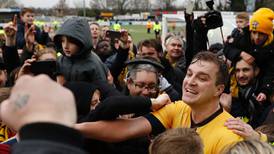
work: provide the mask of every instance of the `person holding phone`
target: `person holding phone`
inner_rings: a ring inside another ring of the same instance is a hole
[[[23,65],[20,69],[18,74],[18,78],[22,76],[27,74],[30,75],[46,74],[52,78],[52,79],[56,80],[56,59],[57,61],[56,51],[52,48],[45,48],[45,49],[37,51],[33,57],[34,58],[28,59],[26,60]]]
[[[46,48],[38,50],[30,56],[32,58],[23,61],[23,66],[21,67],[15,80],[19,77],[26,74],[30,74],[34,75],[41,74],[47,74],[51,76],[50,74],[54,74],[55,73],[51,70],[56,70],[56,60],[57,58],[55,49],[51,48]],[[16,20],[13,20],[14,21],[9,23],[4,26],[4,27],[6,42],[4,48],[3,56],[5,64],[6,64],[7,72],[9,73],[14,69],[20,66],[20,60],[19,56],[17,52],[16,41],[16,33],[17,31]],[[27,40],[30,41],[34,38],[33,33],[31,32],[34,27],[33,25],[31,28],[27,29]],[[31,70],[35,70],[31,68],[36,68],[36,72]],[[15,15],[14,19],[17,17]]]
[[[135,55],[134,50],[134,45],[132,39],[132,38],[129,33],[125,30],[121,30],[120,32],[115,32],[115,33],[108,31],[106,32],[110,32],[107,36],[115,34],[117,42],[116,41],[113,48],[114,50],[114,54],[105,60],[105,63],[108,67],[109,68],[114,80],[115,85],[118,90],[122,90],[125,85],[125,84],[124,80],[127,73],[127,71],[125,68],[125,61],[128,60],[134,59]],[[118,35],[116,34],[119,33]]]

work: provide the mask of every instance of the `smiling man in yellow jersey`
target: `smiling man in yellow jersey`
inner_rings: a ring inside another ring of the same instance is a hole
[[[225,147],[243,139],[226,128],[223,123],[228,119],[233,117],[221,107],[219,103],[219,97],[222,93],[228,76],[228,72],[225,64],[217,58],[217,56],[208,52],[201,52],[195,56],[187,71],[187,74],[183,82],[183,87],[182,85],[183,93],[182,100],[168,105],[157,111],[142,117],[128,120],[122,119],[111,121],[103,121],[84,123],[76,125],[76,129],[80,130],[86,137],[112,142],[119,141],[139,136],[150,134],[157,134],[167,129],[172,128],[185,127],[194,128],[201,138],[204,145],[204,153],[208,154],[211,153],[220,153]]]

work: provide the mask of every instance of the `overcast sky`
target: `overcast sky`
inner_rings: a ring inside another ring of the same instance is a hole
[[[26,7],[33,7],[38,8],[36,7],[45,8],[50,8],[57,4],[59,0],[16,0],[18,3],[22,4]],[[68,7],[75,7],[75,3],[80,4],[80,6],[83,2],[83,0],[66,0],[68,5],[70,6]],[[186,0],[176,0],[179,5],[180,5]],[[89,0],[85,0],[86,4],[87,7],[89,4]],[[157,0],[152,0],[155,1],[157,2]]]
[[[19,3],[22,4],[26,7],[33,7],[48,8],[52,7],[60,0],[15,0]],[[74,7],[74,3],[72,2],[77,1],[83,1],[81,0],[66,0],[70,7]]]

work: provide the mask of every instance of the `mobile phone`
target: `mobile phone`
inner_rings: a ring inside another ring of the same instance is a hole
[[[121,32],[117,31],[110,30],[106,31],[106,37],[109,37],[113,42],[115,39],[119,39],[121,36]]]
[[[47,60],[45,61],[36,61],[32,63],[31,62],[30,70],[34,75],[45,74],[49,75],[51,78],[53,74],[54,75],[56,71],[56,61],[51,60]]]

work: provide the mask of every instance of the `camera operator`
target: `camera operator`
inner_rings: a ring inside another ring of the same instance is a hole
[[[186,41],[187,39],[186,51],[185,55],[186,59],[186,66],[189,66],[190,63],[194,55],[195,55],[199,52],[207,50],[207,46],[208,38],[207,36],[208,30],[217,28],[223,26],[223,23],[221,13],[213,9],[214,1],[210,0],[206,2],[206,3],[210,10],[205,14],[195,19],[194,18],[193,11],[192,13],[193,4],[190,0],[188,6],[187,4],[187,9],[185,13],[186,29]]]

